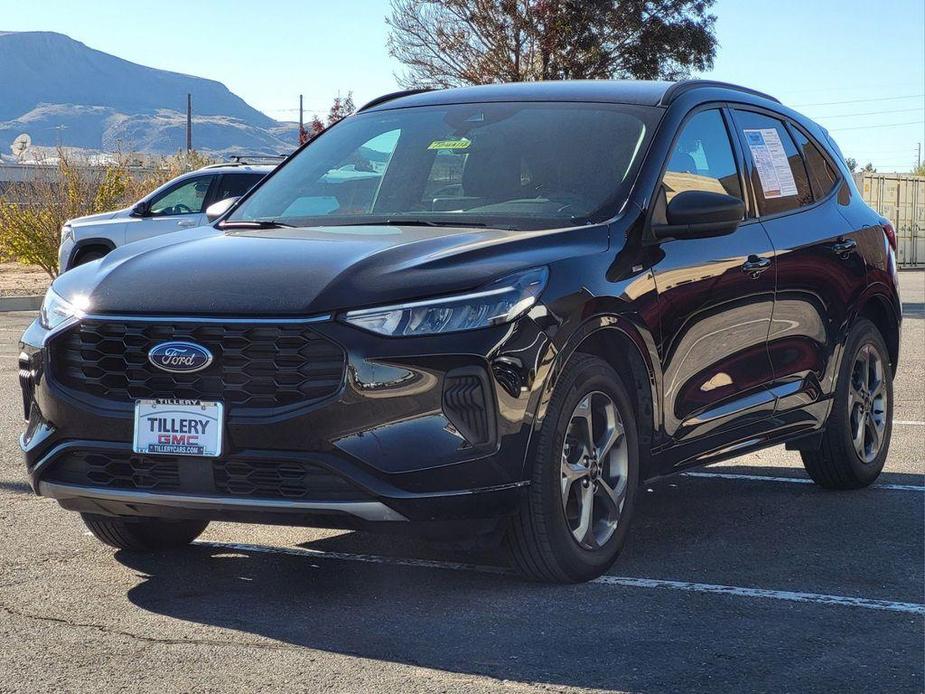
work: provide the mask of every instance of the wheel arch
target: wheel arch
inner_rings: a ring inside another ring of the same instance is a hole
[[[67,262],[66,269],[72,269],[79,258],[85,253],[96,250],[103,251],[104,255],[116,249],[116,245],[112,240],[104,237],[93,237],[77,241],[71,251]]]
[[[606,315],[593,318],[574,331],[556,355],[549,377],[543,387],[543,397],[537,408],[526,463],[530,465],[535,458],[536,434],[543,422],[553,391],[567,363],[577,354],[590,354],[601,358],[617,372],[630,394],[636,415],[640,450],[640,480],[646,479],[651,473],[651,450],[656,445],[661,429],[661,376],[655,343],[650,335],[622,316]]]
[[[898,365],[900,342],[900,318],[897,314],[897,310],[890,298],[886,295],[876,290],[869,292],[859,301],[857,311],[852,322],[860,318],[866,318],[873,323],[881,334],[887,347],[894,376]]]

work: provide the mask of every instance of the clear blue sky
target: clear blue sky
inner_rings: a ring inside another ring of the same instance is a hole
[[[278,119],[296,119],[299,92],[304,94],[308,111],[325,112],[334,96],[352,89],[358,103],[395,88],[394,72],[401,68],[388,57],[385,47],[388,0],[266,0],[262,2],[166,0],[142,3],[108,0],[88,2],[0,0],[0,31],[51,30],[64,33],[93,47],[142,64],[218,79],[257,108]],[[714,7],[720,46],[714,70],[704,76],[742,83],[769,92],[810,115],[833,132],[846,154],[884,170],[906,170],[914,164],[916,143],[925,141],[925,4],[922,0],[779,0],[770,2],[719,0]]]

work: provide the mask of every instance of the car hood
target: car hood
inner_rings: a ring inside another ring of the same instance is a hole
[[[443,294],[474,288],[515,271],[541,265],[572,256],[604,251],[609,246],[606,226],[523,232],[460,228],[370,226],[362,227],[328,227],[222,232],[206,226],[122,246],[101,260],[84,265],[61,275],[54,283],[55,291],[69,300],[78,295],[88,298],[91,312],[202,315],[310,315]]]
[[[74,227],[98,224],[102,222],[107,222],[111,220],[123,220],[131,215],[131,209],[124,209],[109,212],[78,217],[70,220],[66,223]]]

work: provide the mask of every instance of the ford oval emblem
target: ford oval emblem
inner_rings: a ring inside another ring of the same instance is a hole
[[[176,373],[188,373],[200,371],[208,367],[213,362],[213,356],[206,348],[194,343],[177,341],[159,343],[149,351],[148,356],[150,362],[156,367],[165,371]]]

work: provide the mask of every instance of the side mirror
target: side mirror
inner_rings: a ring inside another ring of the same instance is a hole
[[[148,215],[150,210],[150,203],[146,201],[141,201],[133,206],[131,213],[133,216],[144,217]]]
[[[215,221],[224,215],[234,204],[239,198],[239,196],[224,199],[214,203],[206,209],[206,214],[208,222],[210,223]]]
[[[684,239],[706,238],[730,234],[737,229],[744,217],[745,205],[741,199],[728,195],[706,191],[686,191],[676,194],[667,206],[666,213],[668,224],[653,226],[653,232],[658,240],[671,238]]]

